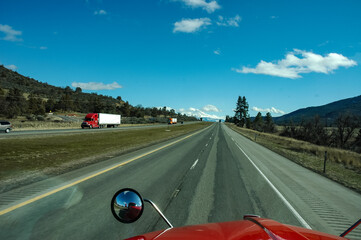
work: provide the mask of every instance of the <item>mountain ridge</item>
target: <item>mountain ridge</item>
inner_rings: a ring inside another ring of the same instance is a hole
[[[312,120],[317,114],[320,118],[322,122],[323,121],[326,125],[333,124],[339,115],[345,114],[349,114],[354,115],[359,118],[361,118],[361,95],[358,96],[339,100],[324,105],[308,107],[299,109],[292,112],[279,117],[274,117],[274,122],[281,125],[290,123],[291,121],[296,124],[302,121]]]

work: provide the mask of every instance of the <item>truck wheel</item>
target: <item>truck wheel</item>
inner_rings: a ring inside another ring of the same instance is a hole
[[[84,129],[84,127],[81,128]]]
[[[5,133],[9,133],[10,131],[10,129],[6,129],[5,132]]]

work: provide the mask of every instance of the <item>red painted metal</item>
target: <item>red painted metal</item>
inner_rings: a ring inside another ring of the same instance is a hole
[[[300,240],[344,240],[345,238],[324,233],[299,227],[287,225],[268,219],[253,217],[247,217],[246,220],[229,222],[215,223],[182,227],[178,228],[167,229],[163,231],[159,231],[145,234],[141,236],[130,238],[127,240],[149,240],[153,239],[162,240],[176,239],[199,240],[240,240],[244,239],[253,240],[287,240],[285,239]]]

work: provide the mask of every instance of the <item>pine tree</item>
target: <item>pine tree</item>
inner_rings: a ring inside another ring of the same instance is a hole
[[[265,123],[264,127],[264,131],[269,132],[274,132],[275,130],[275,126],[270,112],[269,111],[266,115]]]
[[[239,96],[237,102],[235,113],[235,123],[239,126],[244,127],[244,126],[247,122],[247,118],[249,118],[248,111],[249,106],[246,100],[246,98],[244,95],[243,97]]]
[[[253,129],[259,131],[263,131],[264,124],[262,115],[259,111],[253,122]]]

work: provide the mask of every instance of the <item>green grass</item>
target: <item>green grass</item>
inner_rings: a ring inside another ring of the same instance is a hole
[[[210,125],[207,123],[195,123],[195,124],[171,126],[169,132],[167,126],[158,128],[120,131],[89,132],[85,133],[47,136],[21,137],[5,139],[1,139],[0,143],[2,147],[0,165],[0,180],[3,180],[25,175],[29,172],[40,171],[52,169],[52,174],[64,172],[64,166],[71,169],[109,158],[109,156],[115,156],[136,149],[183,135],[201,129]]]
[[[359,192],[361,192],[361,154],[350,151],[322,146],[320,146],[303,141],[285,137],[279,136],[275,134],[262,133],[252,130],[238,127],[233,124],[226,124],[231,128],[246,137],[255,142],[255,135],[257,135],[256,142],[281,155],[305,167],[323,175],[346,186]],[[326,150],[327,151],[328,159],[326,163],[326,174],[323,173],[324,156]]]

